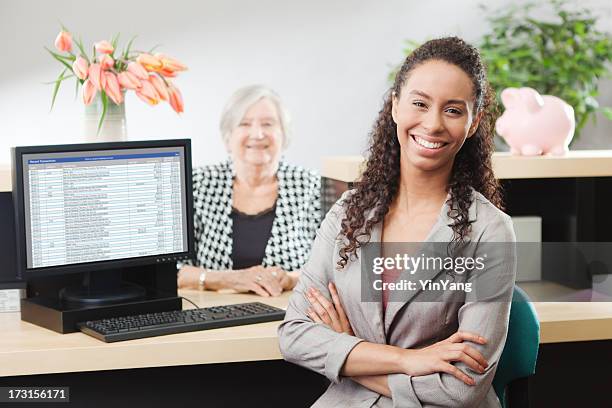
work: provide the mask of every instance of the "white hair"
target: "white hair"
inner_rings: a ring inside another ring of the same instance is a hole
[[[233,130],[237,127],[249,108],[262,99],[265,98],[269,100],[275,105],[280,122],[283,135],[283,139],[282,146],[284,150],[287,147],[290,139],[290,117],[283,105],[278,94],[271,89],[262,85],[252,85],[238,89],[228,100],[221,114],[220,127],[221,134],[223,141],[227,144]]]

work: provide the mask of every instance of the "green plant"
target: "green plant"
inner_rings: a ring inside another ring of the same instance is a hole
[[[578,139],[581,131],[591,116],[595,122],[595,112],[599,110],[612,121],[612,110],[608,107],[600,107],[596,99],[599,79],[610,75],[610,62],[612,62],[612,40],[609,33],[598,31],[596,27],[597,19],[589,9],[569,10],[562,0],[551,0],[550,5],[554,11],[554,20],[540,20],[530,16],[536,5],[532,3],[519,7],[513,6],[488,15],[488,20],[491,26],[491,32],[485,35],[479,47],[488,67],[489,79],[498,96],[503,89],[509,87],[532,87],[542,94],[548,94],[560,97],[574,108],[576,123],[574,141]]]
[[[509,87],[532,87],[542,94],[548,94],[560,97],[574,108],[576,123],[574,141],[578,139],[581,131],[590,117],[595,122],[595,112],[601,111],[607,119],[612,120],[612,109],[608,107],[600,107],[597,101],[599,78],[610,77],[610,64],[612,60],[612,40],[610,33],[599,31],[596,27],[598,18],[588,9],[570,10],[562,0],[550,0],[549,4],[554,12],[554,20],[540,20],[531,16],[537,4],[513,5],[493,12],[482,6],[492,30],[485,35],[479,45],[483,57],[487,64],[489,80],[498,97],[503,89]],[[411,52],[419,44],[412,41],[405,41],[404,54]],[[396,70],[390,72],[390,80],[394,78]]]

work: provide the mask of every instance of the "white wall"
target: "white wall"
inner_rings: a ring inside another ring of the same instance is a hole
[[[41,47],[52,47],[61,22],[82,36],[86,44],[110,37],[112,33],[121,32],[123,42],[137,34],[137,48],[146,49],[159,43],[161,50],[182,60],[191,68],[176,81],[183,93],[186,107],[184,115],[178,116],[166,105],[149,108],[132,94],[126,100],[129,139],[192,138],[195,164],[219,161],[225,154],[218,132],[218,118],[225,100],[238,87],[253,83],[267,84],[279,92],[294,117],[294,139],[285,156],[295,163],[318,168],[321,156],[363,153],[368,132],[380,107],[390,66],[402,60],[402,41],[406,38],[418,40],[453,34],[475,43],[487,28],[477,0],[420,2],[400,0],[381,1],[349,0],[322,1],[240,0],[175,1],[168,2],[107,0],[103,2],[64,0],[0,0],[0,49],[2,53],[0,68],[0,163],[9,161],[8,146],[78,142],[81,135],[82,103],[74,100],[74,83],[66,83],[58,98],[55,109],[49,114],[52,87],[42,83],[54,79],[61,69]],[[612,125],[601,119],[598,129],[587,129],[584,146],[612,148]],[[602,12],[602,29],[612,29],[611,4],[605,0],[585,2]],[[606,82],[600,102],[612,105],[612,86]],[[488,2],[497,7],[509,2],[504,0]]]

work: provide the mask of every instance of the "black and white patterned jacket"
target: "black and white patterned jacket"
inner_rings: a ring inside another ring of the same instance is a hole
[[[275,216],[270,237],[266,247],[262,266],[278,266],[287,271],[297,270],[307,261],[314,238],[321,221],[320,198],[320,177],[317,173],[281,161],[277,172],[278,188]],[[233,179],[236,173],[230,160],[221,163],[193,169],[193,180],[196,265],[215,270],[232,269],[232,220],[230,216],[232,209]]]

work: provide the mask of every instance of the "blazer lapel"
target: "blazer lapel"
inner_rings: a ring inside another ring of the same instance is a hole
[[[371,300],[366,297],[366,292],[362,289],[361,293],[362,299],[362,310],[368,324],[372,329],[378,343],[385,343],[386,334],[383,322],[383,310],[381,300],[367,301],[363,300]],[[370,233],[370,238],[368,246],[375,245],[367,249],[375,252],[371,255],[381,256],[381,246],[382,222],[374,224]],[[372,282],[371,278],[373,277],[371,273],[367,273],[368,279],[363,279],[364,271],[361,270],[361,261],[359,264],[360,283],[370,285],[365,290],[371,290],[372,286]],[[358,251],[359,260],[363,261],[363,252],[360,247]],[[372,217],[373,211],[370,215]]]

